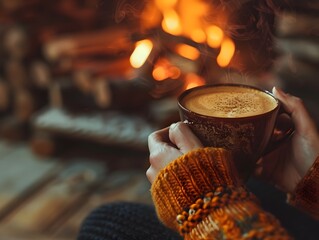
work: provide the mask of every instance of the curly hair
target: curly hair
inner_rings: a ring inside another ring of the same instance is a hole
[[[270,68],[276,55],[273,42],[275,33],[275,18],[284,8],[290,8],[290,0],[211,0],[207,0],[217,9],[216,14],[223,12],[228,16],[225,30],[237,43],[238,48],[241,50],[243,55],[246,55],[245,58],[246,63],[241,65],[241,72],[261,71]]]

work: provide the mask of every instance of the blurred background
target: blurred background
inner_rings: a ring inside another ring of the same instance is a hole
[[[56,0],[0,0],[0,239],[75,239],[79,226],[86,215],[94,208],[104,203],[121,200],[151,203],[149,192],[150,186],[145,176],[148,163],[147,137],[152,132],[179,120],[176,102],[177,96],[186,89],[201,85],[231,82],[253,85],[269,90],[275,85],[301,98],[319,126],[319,25],[319,1],[263,1],[243,0],[231,1],[179,0],[157,0],[147,1],[125,0]]]

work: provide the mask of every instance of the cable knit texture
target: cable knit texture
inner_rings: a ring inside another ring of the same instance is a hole
[[[190,205],[201,195],[211,191],[217,185],[222,185],[224,184],[236,186],[242,185],[233,166],[229,161],[225,161],[225,159],[231,159],[231,155],[222,149],[204,148],[204,149],[191,152],[185,155],[168,165],[157,177],[152,186],[151,190],[154,202],[157,207],[160,219],[168,226],[176,226],[173,228],[178,229],[175,219],[177,214]],[[197,158],[197,162],[193,160]],[[232,171],[228,171],[228,169],[232,169]],[[223,166],[226,165],[227,169]]]
[[[240,180],[232,159],[231,155],[223,149],[213,148],[202,148],[188,153],[175,160],[160,172],[153,184],[151,190],[153,199],[159,219],[167,226],[177,231],[186,239],[261,239],[267,236],[270,239],[291,239],[287,233],[280,225],[276,218],[270,214],[263,211],[260,207],[256,198],[250,193],[249,193]]]
[[[308,171],[304,177],[298,184],[293,194],[288,194],[288,203],[297,208],[307,213],[317,220],[319,220],[319,155],[316,160]]]

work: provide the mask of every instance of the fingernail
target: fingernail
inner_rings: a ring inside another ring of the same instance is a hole
[[[170,125],[170,129],[171,129],[175,128],[176,124],[177,123],[173,123]]]

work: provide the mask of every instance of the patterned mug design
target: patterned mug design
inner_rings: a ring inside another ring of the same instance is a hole
[[[204,145],[217,147],[221,147],[236,152],[241,151],[248,155],[251,155],[253,151],[253,146],[255,135],[255,127],[252,123],[241,124],[237,123],[233,124],[224,123],[222,122],[213,124],[215,125],[196,122],[197,123],[189,123],[190,127],[195,134],[202,140]]]

